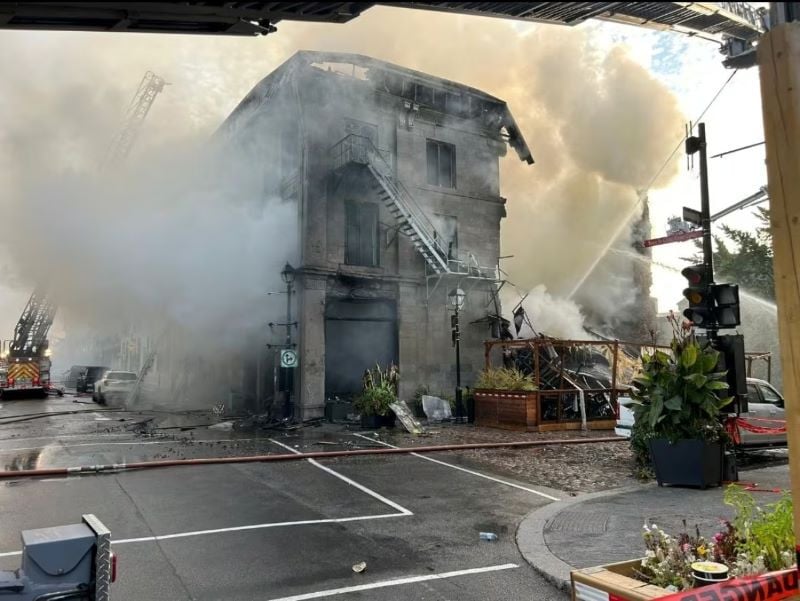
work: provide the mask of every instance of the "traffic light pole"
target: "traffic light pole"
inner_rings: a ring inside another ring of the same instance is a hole
[[[701,197],[701,215],[703,262],[707,280],[709,286],[713,286],[714,281],[713,270],[713,256],[711,228],[710,198],[708,177],[707,148],[705,123],[698,123],[698,135],[687,138],[686,143],[686,150],[687,154],[699,153]],[[717,325],[713,319],[705,328],[709,340],[715,340],[717,333]]]

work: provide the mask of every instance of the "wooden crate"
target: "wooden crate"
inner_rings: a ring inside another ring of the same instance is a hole
[[[592,601],[600,598],[599,592],[607,593],[622,601],[646,601],[671,595],[671,591],[642,582],[632,577],[635,568],[642,564],[640,559],[622,562],[584,569],[571,571],[572,595],[572,601]]]

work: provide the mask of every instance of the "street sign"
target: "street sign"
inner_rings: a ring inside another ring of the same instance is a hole
[[[298,359],[296,351],[291,349],[282,349],[280,355],[280,366],[283,368],[293,368],[297,367]]]
[[[703,233],[702,230],[695,230],[697,231],[683,232],[660,238],[646,240],[642,243],[644,247],[649,247],[688,240],[702,237]]]
[[[702,214],[700,211],[687,207],[683,207],[683,220],[698,226],[702,226]]]

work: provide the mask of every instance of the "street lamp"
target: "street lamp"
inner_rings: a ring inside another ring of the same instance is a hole
[[[449,291],[448,297],[454,309],[454,314],[451,320],[453,345],[454,343],[456,354],[456,387],[455,394],[456,418],[459,422],[463,416],[461,381],[460,346],[460,335],[459,312],[463,306],[465,298],[465,292],[459,288]]]
[[[291,305],[292,285],[295,279],[295,269],[287,262],[281,273],[281,278],[287,286],[286,338],[285,345],[287,349],[292,349],[291,328]],[[286,418],[292,418],[293,414],[292,399],[291,399],[293,383],[292,368],[285,368],[285,378],[286,392],[284,413]]]

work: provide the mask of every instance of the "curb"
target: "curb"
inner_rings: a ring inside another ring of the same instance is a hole
[[[531,512],[523,518],[517,529],[516,536],[516,542],[519,550],[528,564],[546,580],[559,589],[569,592],[571,587],[570,572],[577,569],[564,561],[550,551],[545,539],[545,529],[547,524],[557,515],[566,509],[590,500],[624,494],[640,490],[652,485],[644,484],[586,494],[580,496],[548,504]]]

